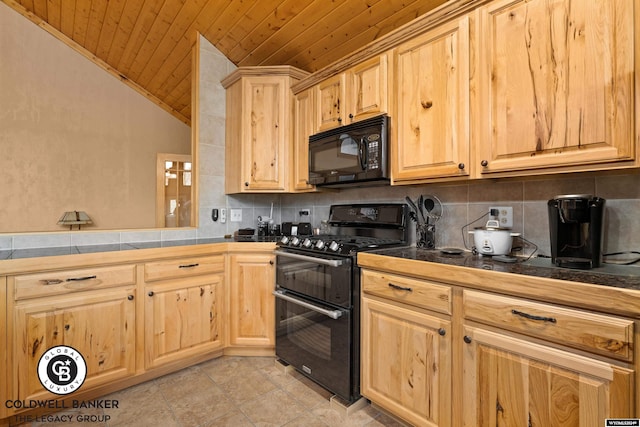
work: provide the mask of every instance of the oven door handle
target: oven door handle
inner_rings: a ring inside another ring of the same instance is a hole
[[[335,320],[339,319],[343,314],[343,312],[339,310],[327,310],[312,304],[305,302],[293,297],[288,296],[282,291],[273,291],[272,294],[276,297],[293,303],[304,307],[327,316]]]
[[[333,267],[338,267],[343,264],[343,260],[332,260],[299,254],[281,251],[277,251],[277,256],[280,256],[300,260],[316,263]]]

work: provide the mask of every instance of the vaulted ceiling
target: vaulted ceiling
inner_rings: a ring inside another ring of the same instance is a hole
[[[184,122],[191,123],[191,48],[199,32],[237,66],[270,65],[291,65],[313,73],[442,4],[445,0],[162,0],[1,0],[144,93]]]

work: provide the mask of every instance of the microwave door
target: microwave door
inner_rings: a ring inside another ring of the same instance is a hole
[[[312,142],[309,146],[310,150],[309,161],[310,178],[318,177],[324,181],[338,181],[345,176],[352,177],[357,173],[362,171],[363,160],[362,159],[363,148],[361,143],[347,134],[341,134],[336,137]]]

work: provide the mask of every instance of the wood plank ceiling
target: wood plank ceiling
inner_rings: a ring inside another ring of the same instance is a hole
[[[2,0],[7,4],[77,49],[129,82],[185,123],[191,123],[191,49],[197,33],[201,34],[237,66],[270,65],[291,65],[310,72],[317,71],[445,2],[444,0],[182,0]]]

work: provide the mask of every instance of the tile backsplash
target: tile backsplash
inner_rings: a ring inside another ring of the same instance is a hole
[[[275,204],[273,216],[276,223],[287,221],[311,222],[314,227],[319,227],[320,221],[328,217],[330,205],[341,203],[390,202],[402,203],[406,195],[415,200],[420,195],[434,195],[443,203],[443,216],[436,224],[436,243],[438,247],[470,247],[472,241],[467,231],[474,227],[484,225],[488,219],[485,215],[491,206],[513,206],[514,218],[513,231],[521,233],[528,242],[514,241],[514,247],[521,246],[524,254],[529,254],[537,245],[539,254],[550,255],[547,201],[555,196],[565,194],[591,194],[606,199],[604,252],[640,251],[640,240],[636,237],[640,231],[640,175],[636,172],[614,174],[576,174],[526,179],[487,180],[449,184],[433,184],[414,186],[374,187],[343,190],[339,192],[327,192],[280,195],[236,195],[228,197],[227,203],[230,208],[243,209],[243,219],[242,223],[231,223],[231,230],[246,227],[256,227],[258,215],[268,216],[271,203]],[[299,215],[304,208],[310,211],[309,217]]]

